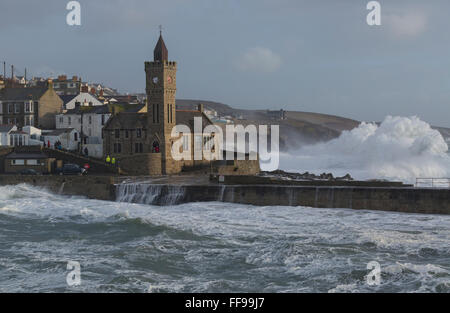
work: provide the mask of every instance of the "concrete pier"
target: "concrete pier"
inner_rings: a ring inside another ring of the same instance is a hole
[[[142,178],[107,176],[26,176],[0,175],[0,185],[12,185],[25,183],[36,186],[44,187],[53,192],[69,195],[78,195],[100,200],[123,201],[161,205],[177,204],[189,202],[210,201],[219,201],[264,206],[307,206],[321,208],[346,208],[432,214],[450,214],[450,189],[440,189],[388,186],[382,187],[360,186],[330,186],[251,184],[222,184],[211,182],[207,179],[198,177]]]

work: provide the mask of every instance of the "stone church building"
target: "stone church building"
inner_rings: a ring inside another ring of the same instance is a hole
[[[168,60],[168,51],[161,34],[154,50],[154,61],[145,63],[147,106],[147,113],[119,113],[110,118],[103,129],[103,145],[104,156],[115,157],[124,172],[131,175],[155,175],[176,174],[188,167],[207,166],[210,162],[204,159],[195,161],[193,157],[194,149],[194,140],[201,136],[202,142],[209,141],[214,136],[205,139],[202,134],[191,133],[189,142],[183,139],[182,150],[189,150],[191,154],[191,160],[174,160],[171,153],[173,142],[181,138],[171,138],[171,133],[174,126],[182,124],[188,126],[193,132],[195,116],[201,118],[203,128],[213,123],[203,112],[203,108],[200,104],[198,110],[176,110],[175,104],[177,63]]]

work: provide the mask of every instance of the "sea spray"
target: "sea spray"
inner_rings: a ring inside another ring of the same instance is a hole
[[[314,145],[305,146],[298,150],[287,153],[281,155],[281,169],[288,171],[302,172],[307,171],[315,173],[331,172],[335,175],[343,175],[349,172],[355,179],[380,179],[399,180],[412,183],[419,177],[450,177],[450,160],[447,143],[438,131],[432,129],[430,125],[416,117],[397,117],[387,116],[379,126],[374,123],[362,123],[356,128],[350,131],[345,131],[337,138],[328,142]]]
[[[15,186],[0,186],[0,282],[0,292],[74,292],[73,287],[66,285],[67,259],[80,262],[82,273],[82,284],[76,288],[76,292],[146,292],[150,287],[153,292],[323,292],[332,291],[369,292],[449,292],[450,258],[449,242],[450,234],[450,216],[395,213],[374,211],[277,206],[264,207],[232,203],[212,202],[185,203],[181,205],[161,206],[97,200],[53,194],[40,188],[23,184]],[[381,264],[382,284],[376,287],[366,284],[366,265],[374,259]]]

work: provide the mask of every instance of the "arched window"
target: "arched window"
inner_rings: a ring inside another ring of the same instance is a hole
[[[160,152],[160,148],[159,143],[158,141],[154,141],[152,145],[152,153],[158,153]]]

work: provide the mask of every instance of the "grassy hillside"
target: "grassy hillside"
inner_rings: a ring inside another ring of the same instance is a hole
[[[181,99],[176,101],[177,107],[190,108],[195,108],[199,103],[203,104],[205,108],[210,108],[218,112],[219,116],[231,116],[235,123],[245,125],[251,124],[258,125],[267,125],[276,124],[280,126],[280,146],[282,150],[296,149],[302,145],[326,141],[330,140],[337,137],[345,130],[350,130],[360,125],[359,121],[338,116],[309,112],[287,111],[285,120],[273,119],[267,112],[267,110],[246,110],[233,108],[225,104],[216,102],[200,100],[187,100]],[[450,128],[434,127],[448,140],[450,140]],[[278,108],[273,109],[278,111]]]

